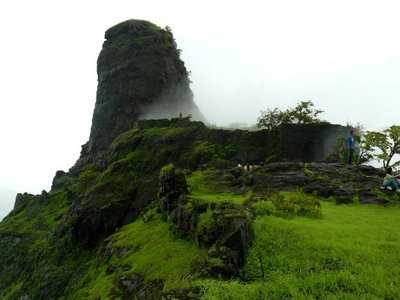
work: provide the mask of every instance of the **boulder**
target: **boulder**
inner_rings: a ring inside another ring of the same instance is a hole
[[[304,186],[304,192],[307,193],[315,193],[319,196],[322,197],[327,198],[333,195],[334,193],[334,189],[329,183],[323,182],[314,181]]]
[[[353,198],[355,194],[354,190],[347,188],[345,188],[341,187],[343,188],[338,188],[333,190],[333,197],[335,198],[336,202],[336,204],[349,204],[353,203]]]
[[[377,193],[369,190],[364,190],[359,192],[359,200],[361,204],[372,204],[385,205],[389,203],[389,200],[379,197]]]

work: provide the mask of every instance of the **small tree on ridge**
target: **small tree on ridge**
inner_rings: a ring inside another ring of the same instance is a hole
[[[266,110],[268,111],[262,111],[257,124],[258,128],[265,128],[269,130],[273,130],[277,128],[283,124],[304,124],[319,123],[323,121],[319,117],[319,115],[324,112],[315,108],[312,101],[300,101],[294,108],[290,108],[283,111],[277,108],[271,109]]]

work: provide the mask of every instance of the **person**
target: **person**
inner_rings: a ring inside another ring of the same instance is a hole
[[[393,171],[391,167],[388,167],[386,171],[386,175],[385,175],[383,183],[381,187],[382,190],[387,189],[387,190],[400,192],[400,187],[399,176],[393,176]]]
[[[352,166],[354,153],[355,145],[354,135],[354,131],[352,128],[348,137],[346,143],[348,151],[348,164]]]

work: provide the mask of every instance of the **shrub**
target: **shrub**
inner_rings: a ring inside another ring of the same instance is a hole
[[[276,211],[275,207],[272,201],[268,200],[267,201],[263,200],[265,201],[260,201],[255,203],[252,207],[253,213],[258,216],[269,215],[273,215],[277,212]]]
[[[276,209],[276,215],[284,217],[302,216],[313,217],[321,217],[321,208],[320,203],[318,199],[312,196],[307,195],[301,192],[297,192],[295,193],[288,193],[284,195],[280,194],[273,195],[272,201]]]
[[[307,195],[302,192],[295,192],[291,193],[283,193],[273,194],[269,199],[257,202],[252,207],[253,211],[256,216],[268,215],[272,215],[285,218],[291,218],[295,216],[304,216],[308,217],[317,218],[321,217],[321,208],[319,200],[315,196]]]

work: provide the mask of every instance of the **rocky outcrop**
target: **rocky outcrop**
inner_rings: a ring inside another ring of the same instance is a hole
[[[312,193],[324,198],[334,198],[337,204],[347,204],[357,201],[363,204],[388,204],[394,193],[386,193],[379,191],[384,175],[383,171],[370,166],[348,166],[337,163],[308,163],[286,162],[277,162],[260,167],[252,172],[243,173],[232,183],[242,183],[251,182],[258,190],[262,189],[267,192],[295,190],[299,188],[303,189],[305,193]],[[247,179],[251,177],[252,180]]]
[[[215,204],[199,203],[188,196],[188,190],[184,174],[176,170],[173,165],[168,165],[161,170],[160,179],[160,191],[159,196],[161,205],[161,209],[175,226],[175,228],[179,234],[194,241],[201,247],[207,249],[207,257],[203,260],[199,261],[194,267],[197,272],[205,276],[220,277],[228,279],[237,275],[244,264],[252,239],[251,219],[248,211],[243,207],[237,207],[228,202],[230,201]]]
[[[140,299],[149,300],[162,299],[163,282],[160,280],[155,280],[146,282],[143,277],[138,274],[133,274],[128,277],[122,276],[118,281],[118,286],[123,295],[117,295],[125,299],[132,299],[136,298]]]
[[[202,116],[193,100],[193,95],[189,86],[190,82],[186,68],[179,56],[180,53],[170,30],[161,28],[149,22],[140,20],[128,20],[108,29],[105,34],[105,41],[98,59],[97,71],[98,75],[98,88],[89,142],[83,147],[84,153],[94,153],[106,149],[115,137],[133,127],[139,119],[151,118],[155,119],[191,114],[195,120],[203,120]]]
[[[62,188],[69,185],[72,181],[70,177],[67,175],[69,174],[61,170],[57,170],[55,176],[53,179],[52,183],[51,190]]]

